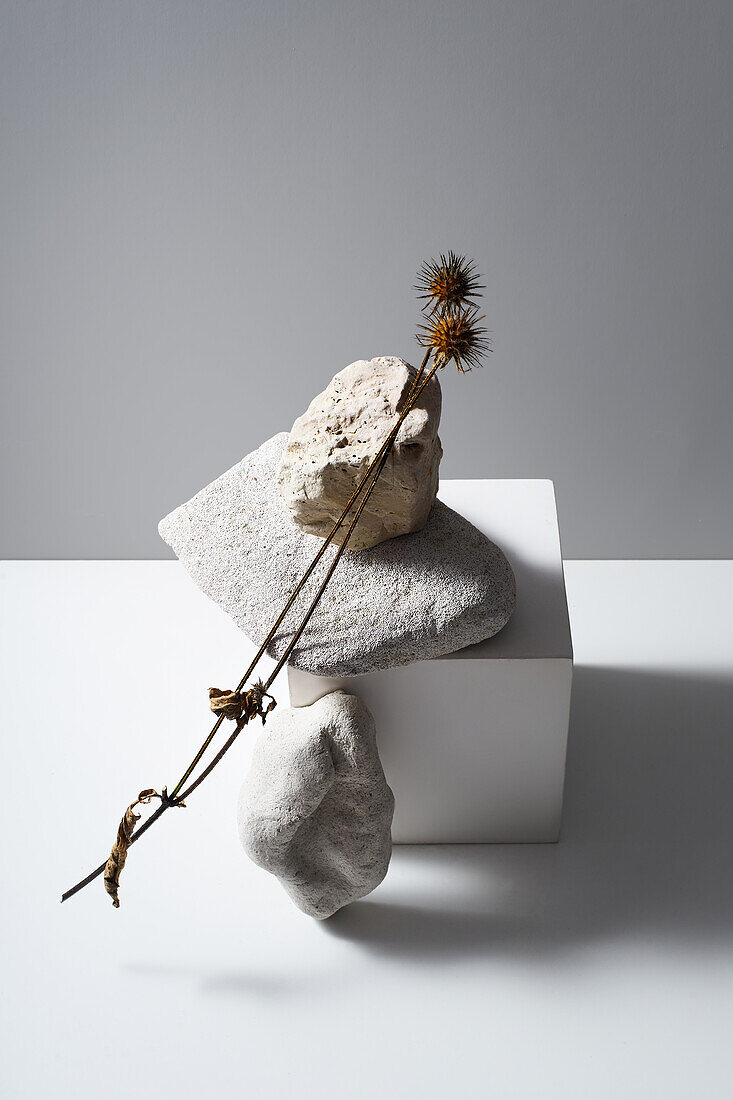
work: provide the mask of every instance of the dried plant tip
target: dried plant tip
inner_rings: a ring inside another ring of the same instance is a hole
[[[227,719],[236,720],[241,717],[244,707],[244,699],[241,693],[211,687],[209,690],[210,708],[217,716],[222,715]]]
[[[423,347],[432,348],[441,366],[453,360],[460,372],[465,373],[475,366],[480,366],[482,356],[491,350],[486,331],[478,324],[483,318],[475,305],[456,312],[435,313],[429,317],[425,325],[421,325],[418,340]]]
[[[260,679],[252,688],[245,692],[223,690],[213,687],[209,689],[210,709],[216,714],[232,720],[246,724],[256,716],[260,716],[264,725],[267,715],[276,707],[276,700],[265,690],[265,686]],[[264,708],[264,698],[271,700],[268,705]]]
[[[136,823],[141,816],[133,811],[138,804],[147,805],[152,799],[161,797],[154,789],[146,789],[140,793],[135,801],[127,808],[119,826],[117,836],[104,870],[104,883],[106,891],[112,898],[114,907],[119,909],[120,903],[118,895],[120,874],[125,865],[128,850]]]
[[[474,262],[451,251],[446,255],[441,254],[439,261],[432,260],[425,263],[418,274],[416,288],[419,298],[427,300],[425,309],[429,311],[456,311],[469,304],[471,298],[479,297],[483,286],[479,281],[480,277],[474,270]]]
[[[260,716],[264,726],[266,717],[277,705],[275,698],[267,692],[261,679],[260,678],[246,694],[249,717]],[[264,702],[265,698],[271,700],[265,708]]]

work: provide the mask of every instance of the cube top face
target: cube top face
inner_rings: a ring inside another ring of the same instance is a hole
[[[554,487],[552,481],[541,479],[477,480],[441,480],[438,496],[449,507],[460,513],[504,551],[514,571],[517,584],[517,607],[509,623],[494,637],[436,660],[482,659],[565,658],[572,661],[572,646],[565,588]]]

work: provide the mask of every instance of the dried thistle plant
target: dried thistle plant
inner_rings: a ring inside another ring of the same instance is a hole
[[[63,903],[103,873],[105,888],[112,898],[114,907],[119,908],[119,880],[129,849],[170,807],[185,807],[185,801],[217,765],[252,718],[259,716],[263,723],[277,703],[268,691],[289,658],[316,608],[349,542],[351,536],[383,470],[402,423],[438,370],[453,362],[462,374],[479,365],[481,358],[490,348],[478,309],[471,301],[482,289],[472,261],[451,252],[425,264],[418,275],[419,297],[427,302],[423,309],[425,323],[421,325],[417,338],[426,351],[407,398],[390,433],[278,617],[238,685],[233,691],[210,688],[210,709],[217,715],[216,722],[181,778],[169,795],[165,787],[160,795],[153,789],[144,790],[125,811],[109,858],[62,896]],[[291,608],[337,533],[348,520],[348,528],[320,585],[279,661],[265,682],[259,680],[247,690],[246,685]],[[211,761],[189,785],[185,786],[225,719],[234,721],[236,727]],[[140,816],[134,812],[136,805],[148,805],[154,797],[160,799],[160,807],[138,828]]]
[[[428,316],[426,324],[421,325],[418,339],[422,346],[432,349],[436,358],[446,363],[453,361],[460,372],[465,373],[471,370],[473,366],[481,366],[481,359],[490,349],[486,331],[479,324],[483,317],[474,305],[463,308],[449,308],[443,313],[437,309]]]
[[[479,282],[480,276],[475,272],[473,262],[451,251],[446,255],[441,254],[439,261],[431,260],[425,263],[418,274],[415,288],[418,292],[418,298],[427,300],[426,308],[431,311],[438,310],[442,312],[460,309],[470,303],[470,299],[480,296],[480,291],[485,288]]]

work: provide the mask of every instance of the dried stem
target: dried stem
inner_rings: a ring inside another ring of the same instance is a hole
[[[389,446],[378,461],[373,478],[362,498],[349,525],[343,540],[319,588],[293,637],[264,685],[265,690],[269,689],[284,666],[303,632],[340,561],[361,515],[375,487],[389,455]],[[200,775],[181,795],[180,799],[187,799],[225,754],[237,738],[244,724],[237,723],[237,727],[225,744]],[[400,425],[412,406],[419,398],[441,364],[436,362],[415,393],[414,386],[410,403],[406,406],[388,440],[390,447],[397,435]],[[363,486],[368,478],[364,478],[362,482]],[[369,469],[374,470],[374,462]]]
[[[266,682],[265,687],[269,687],[284,666],[301,636],[317,605],[347,546],[348,542],[369,499],[376,486],[377,481],[386,463],[389,453],[389,448],[378,462],[374,476],[359,504],[342,543],[337,552],[320,587],[292,639]],[[410,404],[403,413],[389,438],[391,447],[406,413],[418,399],[437,371],[440,362],[436,361],[414,395]]]
[[[342,556],[370,496],[385,465],[402,423],[442,363],[438,359],[424,380],[423,375],[431,354],[429,347],[414,380],[406,402],[393,428],[305,573],[297,585],[237,687],[236,692],[240,692],[250,677],[303,587],[311,575],[362,492],[366,488],[342,541],[321,585],[293,637],[264,686],[265,690],[269,688],[285,664],[301,636]],[[244,716],[237,721],[235,729],[216,755],[192,784],[179,796],[179,792],[197,765],[225,718],[221,713],[190,765],[164,802],[129,838],[127,848],[135,843],[169,807],[181,805],[217,765],[237,738],[248,720]],[[61,896],[62,902],[73,896],[105,871],[107,860]]]
[[[428,349],[414,380],[405,404],[397,422],[344,507],[339,517],[306,571],[301,578],[240,681],[235,691],[240,692],[253,673],[301,591],[319,563],[375,469],[387,457],[399,431],[401,425],[417,399],[416,390],[430,357],[430,349]],[[202,757],[223,721],[223,714],[218,719],[189,766],[171,792],[171,798],[176,797]],[[274,682],[271,676],[267,686]]]
[[[406,402],[392,430],[304,575],[299,582],[234,692],[211,691],[212,709],[220,710],[215,724],[170,796],[163,790],[160,807],[138,829],[133,828],[139,816],[134,814],[135,801],[126,811],[109,859],[63,895],[62,901],[72,896],[109,868],[105,883],[117,906],[117,887],[127,851],[169,807],[182,805],[225,755],[251,717],[258,713],[264,720],[275,701],[263,710],[264,697],[296,646],[336,568],[382,471],[402,423],[438,369],[452,360],[460,371],[470,370],[490,348],[485,332],[477,323],[482,319],[470,301],[482,288],[473,269],[473,261],[450,253],[424,266],[420,274],[418,286],[426,303],[424,310],[426,321],[419,339],[426,349],[424,360],[414,380]],[[296,599],[355,504],[353,518],[317,592],[276,666],[265,684],[260,680],[243,694],[243,689]],[[236,721],[235,729],[215,756],[196,779],[180,794],[219,728],[225,716]],[[147,802],[156,792],[143,791],[137,801]],[[427,376],[422,377],[432,354],[433,366]]]

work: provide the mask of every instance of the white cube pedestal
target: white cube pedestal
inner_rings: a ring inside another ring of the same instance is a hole
[[[396,800],[393,833],[395,843],[528,842],[557,841],[560,825],[572,674],[572,651],[553,484],[546,480],[465,480],[441,482],[439,497],[501,546],[512,564],[517,579],[517,608],[510,622],[496,637],[444,657],[354,677],[331,679],[288,668],[291,706],[305,706],[338,687],[360,696],[374,714],[382,763]]]

